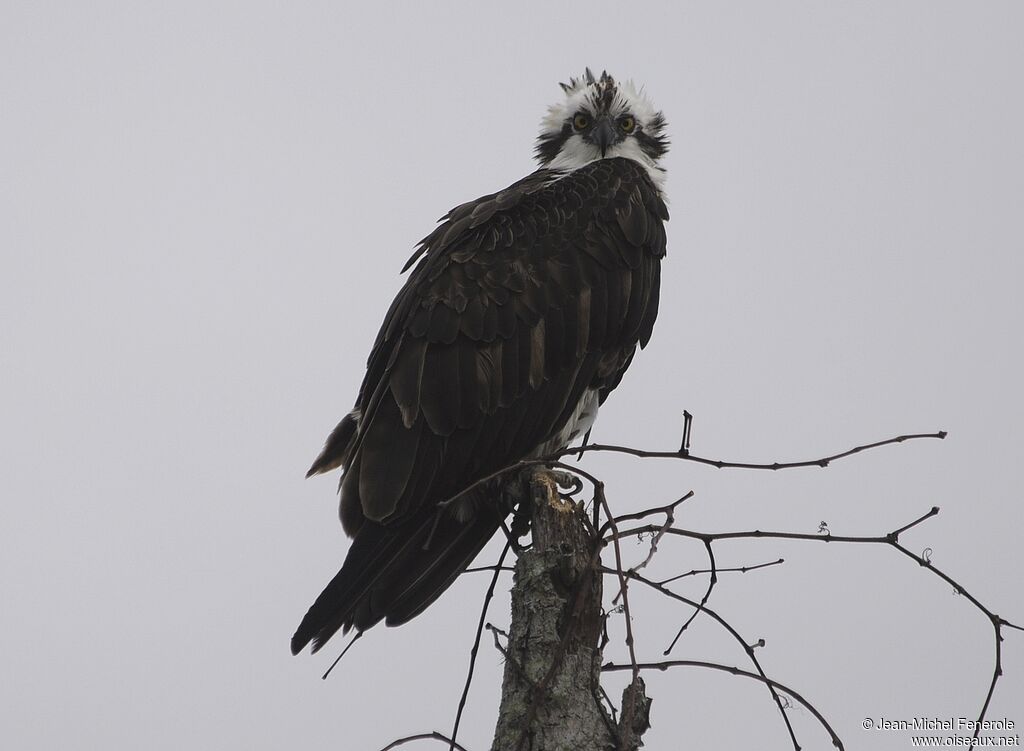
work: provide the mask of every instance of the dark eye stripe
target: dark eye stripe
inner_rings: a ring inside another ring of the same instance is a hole
[[[656,161],[665,155],[669,148],[669,140],[665,133],[666,123],[662,113],[656,113],[642,124],[633,116],[634,126],[632,131],[620,137],[628,136],[635,141],[643,152]],[[574,126],[575,114],[562,121],[560,130],[543,132],[539,135],[535,144],[535,157],[543,167],[555,159],[565,145],[572,137],[582,135]],[[621,115],[615,122],[621,129],[621,119],[627,115]],[[575,113],[587,116],[583,110]]]

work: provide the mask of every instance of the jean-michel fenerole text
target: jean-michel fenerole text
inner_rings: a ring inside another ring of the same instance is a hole
[[[965,718],[918,717],[911,719],[895,719],[880,717],[874,726],[877,730],[945,730],[974,732],[975,730],[990,731],[1004,731],[1016,729],[1014,720],[1006,718],[978,721],[973,719]]]

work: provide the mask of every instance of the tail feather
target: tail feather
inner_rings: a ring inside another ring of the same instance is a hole
[[[364,601],[369,599],[370,589],[401,556],[402,552],[413,545],[423,533],[424,523],[400,531],[388,529],[379,523],[366,522],[359,530],[341,568],[316,599],[305,615],[291,640],[291,653],[296,654],[312,641],[314,653],[340,629],[349,630],[354,623],[354,613]],[[362,624],[368,619],[364,616],[359,619]]]
[[[306,474],[306,478],[329,471],[346,463],[351,444],[355,437],[358,426],[359,414],[357,410],[353,410],[341,420],[328,437],[322,450]]]
[[[402,625],[418,615],[438,598],[472,562],[498,529],[502,518],[496,513],[480,513],[473,521],[466,533],[442,556],[437,558],[433,565],[397,596],[394,602],[389,605],[386,620],[388,626]]]
[[[438,519],[436,510],[396,526],[367,521],[359,530],[341,569],[314,602],[300,624],[291,641],[292,654],[296,654],[312,641],[314,653],[339,630],[364,631],[385,618],[387,625],[398,625],[412,618],[440,596],[471,562],[500,526],[502,516],[491,504],[481,504],[472,519],[462,522],[446,512]]]

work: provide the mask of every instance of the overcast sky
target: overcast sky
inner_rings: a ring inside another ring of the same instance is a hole
[[[1024,7],[1017,3],[510,3],[391,8],[363,3],[5,3],[0,6],[0,447],[3,502],[0,506],[0,740],[7,749],[379,749],[396,736],[451,727],[486,575],[467,576],[413,624],[370,632],[326,683],[319,677],[342,645],[293,659],[287,643],[305,609],[338,567],[348,545],[336,520],[335,476],[302,480],[324,437],[353,402],[367,353],[414,244],[449,207],[501,188],[528,173],[538,122],[566,79],[588,66],[641,82],[669,121],[669,248],[656,334],[600,416],[594,439],[660,449],[677,447],[684,407],[695,414],[692,451],[709,457],[759,462],[811,458],[905,432],[948,430],[950,438],[885,448],[820,469],[765,474],[595,455],[584,464],[607,480],[612,505],[624,513],[695,490],[678,523],[704,532],[759,528],[814,533],[823,519],[835,534],[884,534],[938,505],[942,514],[905,538],[912,551],[932,548],[932,560],[1000,615],[1024,623],[1021,481],[1024,150]],[[863,718],[975,717],[992,675],[993,643],[989,622],[938,578],[887,548],[744,541],[716,548],[720,567],[787,558],[784,566],[722,577],[710,603],[753,643],[768,674],[804,693],[831,721],[850,749],[909,749],[909,733],[862,730]],[[689,671],[648,676],[654,706],[647,748],[785,749],[791,746],[764,687],[723,674]],[[490,748],[501,674],[500,656],[485,645],[461,740],[472,751]],[[639,656],[655,660],[689,610],[635,594],[633,607]],[[1024,723],[1024,633],[1006,633],[1004,671],[988,717]],[[673,654],[745,667],[744,655],[711,621],[700,618]],[[654,569],[661,577],[707,566],[700,545],[664,544]],[[806,711],[792,716],[804,749],[828,748],[828,738]],[[508,579],[502,580],[490,619],[506,624]],[[679,591],[699,596],[706,581],[693,579]],[[608,656],[622,658],[619,623]]]

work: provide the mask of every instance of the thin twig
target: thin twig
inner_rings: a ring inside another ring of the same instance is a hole
[[[983,613],[993,627],[995,660],[992,676],[976,725],[974,737],[978,737],[1002,672],[1001,647],[1003,628],[1024,631],[1023,627],[996,615],[947,574],[935,567],[928,555],[917,555],[899,542],[901,536],[939,513],[938,507],[884,536],[841,536],[824,529],[825,534],[808,534],[759,530],[707,533],[675,528],[674,509],[693,495],[692,491],[673,503],[617,517],[612,515],[601,481],[588,472],[559,460],[573,453],[600,452],[617,453],[642,458],[660,458],[690,461],[714,467],[773,471],[805,467],[826,467],[838,460],[879,447],[923,438],[945,439],[946,431],[908,434],[857,446],[842,452],[811,460],[763,463],[716,460],[693,455],[689,450],[693,416],[685,412],[683,438],[678,451],[648,451],[619,445],[586,443],[574,449],[567,448],[546,456],[523,460],[487,475],[438,505],[439,511],[480,486],[509,473],[531,467],[555,467],[589,481],[594,489],[594,519],[590,532],[598,525],[598,515],[603,509],[608,519],[600,526],[588,570],[618,577],[620,589],[613,602],[622,597],[630,665],[605,664],[603,670],[631,670],[635,680],[641,671],[686,666],[720,670],[759,681],[768,687],[785,723],[795,749],[800,748],[777,688],[804,705],[829,733],[835,746],[842,749],[842,742],[821,714],[800,694],[766,676],[754,653],[755,646],[763,646],[763,640],[748,645],[730,624],[706,606],[721,571],[746,572],[783,563],[783,559],[750,566],[718,569],[712,543],[723,540],[755,538],[886,545],[930,570]],[[637,663],[628,602],[628,581],[637,581],[671,598],[694,607],[694,612],[680,629],[666,654],[693,620],[702,612],[714,619],[740,643],[757,672],[706,662],[681,660],[652,663]],[[670,535],[699,540],[705,545],[711,568],[691,571],[656,583],[638,573],[651,561],[664,537]],[[457,741],[457,734],[470,689],[487,609],[500,573],[514,569],[502,565],[510,546],[506,546],[497,565],[466,569],[465,573],[488,571],[494,572],[483,606],[470,659],[470,664],[451,739],[436,731],[401,738],[380,750],[386,751],[416,740],[439,740],[449,744],[449,751],[466,751]],[[522,744],[545,693],[564,657],[571,629],[567,629],[551,664],[540,683],[530,683],[533,696],[518,745]],[[640,564],[624,571],[620,539],[647,534],[654,536],[648,554]],[[665,588],[665,584],[696,574],[710,574],[708,587],[699,603]],[[572,599],[571,620],[578,616],[586,595],[582,576]],[[601,549],[612,543],[617,558],[614,570],[599,566]],[[621,530],[618,525],[626,521],[642,521],[658,514],[665,514],[665,522]],[[494,629],[496,647],[508,658],[498,639],[499,629]]]
[[[604,510],[613,534],[613,543],[616,560],[616,570],[619,574],[620,588],[615,600],[621,595],[625,628],[625,640],[632,665],[637,663],[628,597],[627,572],[623,572],[621,550],[617,533],[617,525],[614,517],[608,505],[604,490],[603,482],[595,485],[595,504],[599,503]],[[639,670],[633,672],[634,681],[638,676]]]
[[[541,687],[534,683],[531,679],[523,665],[519,663],[511,653],[510,636],[508,633],[492,624],[488,623],[485,627],[488,631],[492,632],[494,646],[506,662],[512,664],[519,674],[522,679],[529,685],[532,691],[540,691]],[[506,639],[507,648],[502,646],[499,639],[499,635]]]
[[[654,507],[638,512],[622,515],[615,517],[615,522],[620,523],[626,521],[641,520],[649,516],[657,514],[664,514],[669,515],[674,514],[675,509],[680,505],[694,496],[694,491],[690,490],[684,495],[672,503],[661,506]],[[602,534],[611,526],[607,523],[601,529]]]
[[[886,544],[891,544],[899,539],[900,535],[939,513],[939,507],[935,507],[912,522],[887,535],[877,536],[843,536],[831,534],[813,534],[757,530],[714,533],[705,533],[675,528],[667,530],[666,534],[686,537],[703,541],[708,540],[712,541],[747,538],[804,540],[828,543],[832,542]],[[654,533],[661,527],[649,524],[618,532],[620,537],[626,537]]]
[[[662,654],[668,655],[675,646],[681,636],[708,602],[717,580],[717,568],[711,540],[705,540],[704,543],[706,551],[708,555],[710,566],[710,576],[707,588],[700,602],[700,605],[682,625],[668,647]]]
[[[463,746],[454,742],[454,741],[438,731],[434,731],[430,733],[424,733],[407,736],[393,741],[379,751],[389,751],[402,745],[420,740],[435,740],[447,743],[457,751],[468,751]]]
[[[322,680],[326,680],[340,661],[358,640],[362,637],[365,632],[359,630],[349,643],[342,651],[322,676],[321,675]]]
[[[619,453],[641,458],[660,458],[690,461],[718,468],[731,468],[775,471],[805,467],[826,467],[834,461],[871,449],[912,440],[930,438],[943,440],[947,435],[947,431],[938,431],[931,433],[922,433],[908,434],[857,446],[845,451],[817,459],[786,462],[756,463],[709,459],[680,451],[659,451],[643,450],[625,446],[608,444],[590,444],[575,448],[559,451],[537,460],[555,459],[569,453],[574,453],[578,451]]]
[[[451,743],[449,751],[455,751],[458,732],[472,682],[480,643],[488,609],[499,577],[502,570],[502,565],[511,547],[511,540],[508,540],[505,545],[496,565],[488,588],[485,595],[470,655],[470,659],[464,688],[460,698],[451,736]]]
[[[737,667],[701,661],[685,660],[673,660],[655,663],[642,663],[637,666],[640,670],[655,670],[664,671],[672,667],[701,667],[726,672],[761,682],[781,691],[795,699],[809,711],[829,734],[834,746],[843,751],[844,747],[840,738],[821,713],[807,700],[799,693],[786,685],[758,674],[743,670]],[[607,672],[628,670],[633,669],[631,665],[608,663],[602,666],[602,670]]]
[[[782,557],[776,560],[764,563],[738,567],[718,568],[716,573],[745,573],[756,570],[783,564],[785,562]],[[691,571],[681,574],[657,582],[663,585],[691,576],[713,573],[711,569],[693,569]]]
[[[599,685],[599,688],[602,695],[608,706],[612,718],[613,724],[617,725],[618,723],[617,710],[611,698],[608,694],[603,685]]]
[[[934,507],[923,515],[883,536],[849,536],[778,532],[768,532],[757,530],[743,532],[703,533],[677,529],[666,530],[666,534],[701,540],[707,543],[718,540],[752,538],[798,540],[831,543],[871,544],[889,546],[930,571],[951,586],[983,613],[993,627],[995,657],[991,681],[976,724],[974,737],[978,737],[998,680],[1002,673],[1001,656],[1002,629],[1006,627],[1020,630],[1024,628],[1010,622],[994,613],[966,590],[961,584],[939,569],[929,560],[912,552],[899,542],[901,535],[937,515],[940,508]],[[646,525],[617,533],[622,537],[634,536],[656,532],[660,527],[653,525]]]
[[[663,458],[690,461],[720,468],[735,468],[773,471],[812,466],[825,467],[834,461],[868,450],[905,441],[928,438],[943,439],[947,436],[946,430],[932,433],[906,434],[883,440],[857,446],[846,451],[817,459],[788,462],[756,463],[714,460],[690,454],[684,447],[677,451],[651,451],[610,444],[588,444],[573,448],[566,448],[542,457],[522,460],[491,473],[468,486],[455,495],[439,503],[438,508],[446,507],[482,485],[512,472],[535,466],[556,466],[589,479],[593,482],[597,480],[576,467],[556,461],[566,455],[589,452],[608,452],[625,454],[641,458]]]
[[[734,567],[718,567],[717,574],[732,573],[745,573],[761,569],[780,565],[785,563],[785,559],[780,558],[770,562]],[[466,569],[462,574],[492,572],[496,571],[514,573],[515,568],[510,566],[499,567],[492,565],[490,566],[482,566]],[[663,585],[688,577],[702,575],[711,573],[711,569],[693,569],[689,571],[663,580],[657,582]],[[615,575],[614,571],[607,571],[605,575]],[[1009,627],[1018,628],[1012,624],[1003,624]]]
[[[468,568],[463,571],[462,574],[486,572],[514,572],[516,568],[509,566],[498,566],[493,565],[489,566],[483,566]]]
[[[715,611],[684,596],[676,593],[639,574],[624,572],[628,577],[656,590],[666,596],[689,605],[706,614],[718,623],[739,643],[768,688],[785,723],[795,750],[799,751],[800,747],[791,724],[782,704],[781,700],[772,683],[765,673],[750,644],[747,643],[731,624]]]
[[[902,554],[914,560],[953,587],[955,591],[973,604],[989,619],[994,631],[994,649],[995,655],[993,672],[987,693],[978,717],[973,737],[977,738],[981,730],[997,683],[1003,672],[1001,660],[1002,626],[1007,626],[1018,629],[1022,628],[1015,625],[998,616],[967,591],[964,587],[933,565],[930,560],[926,560],[910,551],[897,541],[898,535],[893,535],[891,545]]]
[[[660,529],[652,538],[648,553],[642,562],[630,568],[630,571],[637,572],[645,568],[651,561],[658,550],[658,546],[666,531],[673,526],[675,522],[674,511],[676,507],[693,495],[691,491],[675,502],[662,507],[655,512],[665,513],[665,519]],[[617,603],[620,596],[625,592],[621,588],[612,601],[613,606]],[[611,526],[615,528],[621,517],[613,519],[609,516]],[[629,519],[640,518],[633,515],[626,515]]]

